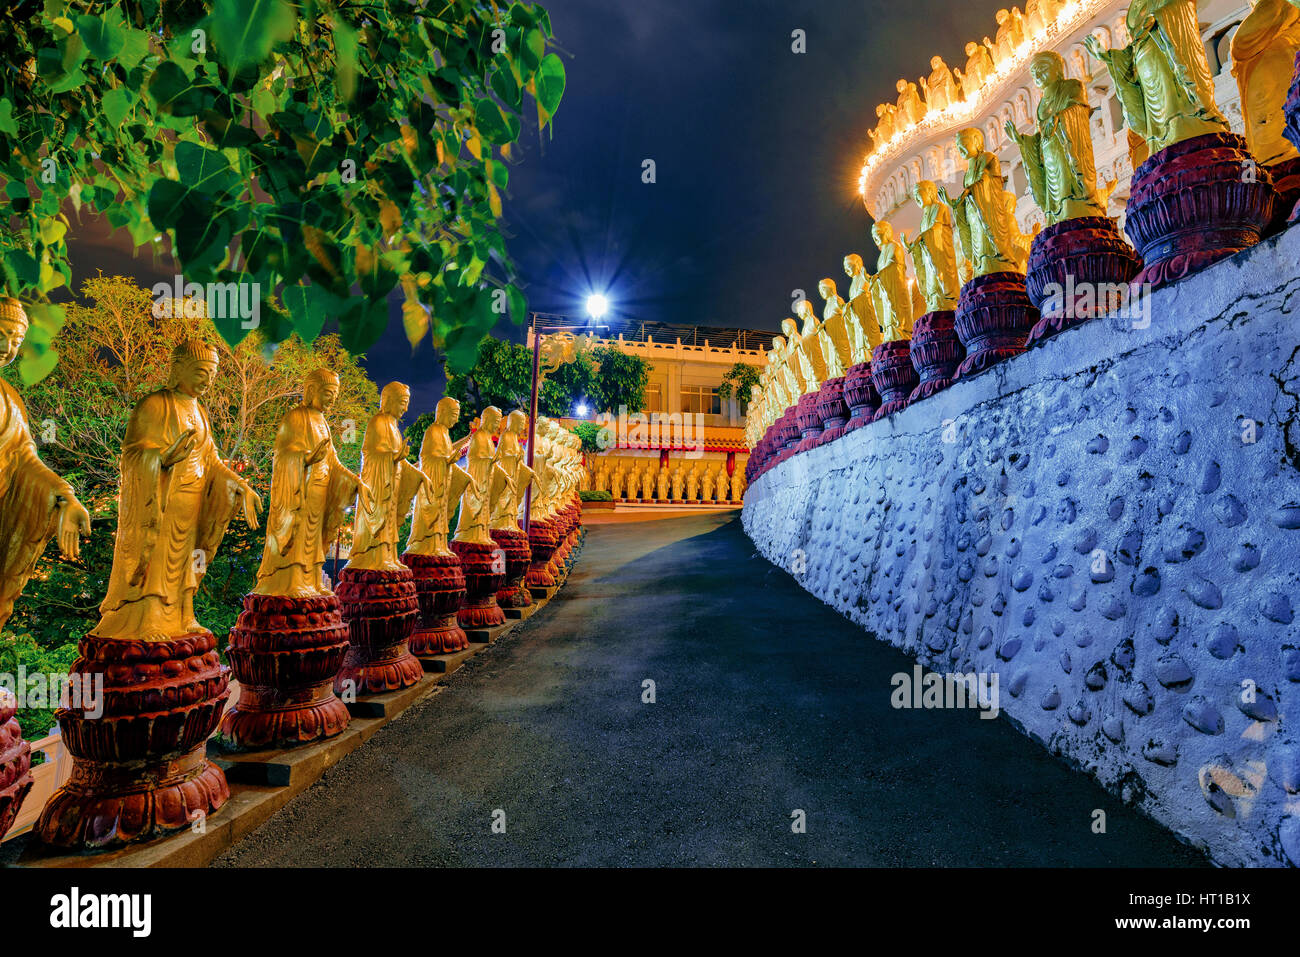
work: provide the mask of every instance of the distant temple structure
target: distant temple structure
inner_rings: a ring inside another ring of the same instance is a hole
[[[586,456],[587,488],[609,491],[615,501],[667,504],[728,504],[740,502],[749,450],[743,434],[749,395],[737,396],[734,385],[726,399],[720,393],[726,375],[737,363],[749,365],[760,371],[765,367],[773,333],[746,329],[638,322],[607,338],[594,338],[592,347],[610,346],[646,360],[650,368],[644,410],[627,410],[627,415],[560,419],[569,428],[581,421],[608,424],[610,445],[604,452]],[[531,350],[533,332],[529,330],[527,343]]]
[[[955,133],[961,128],[976,127],[984,134],[985,148],[997,156],[1016,200],[1016,216],[1024,233],[1031,234],[1044,223],[1044,215],[1034,202],[1018,148],[1005,129],[1008,120],[1023,130],[1031,125],[1040,96],[1029,74],[1033,54],[1050,49],[1064,57],[1067,76],[1084,82],[1094,109],[1091,121],[1099,188],[1109,203],[1108,213],[1123,220],[1133,170],[1147,157],[1140,139],[1127,136],[1121,105],[1108,72],[1085,48],[1085,38],[1094,35],[1106,50],[1129,43],[1124,21],[1130,0],[1028,0],[1023,11],[1016,7],[999,11],[989,36],[966,43],[966,61],[951,69],[936,55],[920,85],[903,81],[897,103],[880,104],[875,111],[879,124],[871,132],[872,147],[861,170],[858,190],[872,218],[892,223],[895,233],[916,231],[921,211],[911,199],[912,186],[923,179],[958,188],[967,164],[957,152]],[[1239,90],[1231,71],[1230,43],[1236,29],[1251,10],[1251,4],[1235,0],[1198,0],[1198,22],[1214,84],[1215,100],[1236,133],[1244,130]]]

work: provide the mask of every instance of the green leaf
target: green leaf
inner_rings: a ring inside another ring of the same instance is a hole
[[[222,0],[213,5],[213,13],[208,19],[214,53],[232,70],[237,72],[244,63],[260,63],[266,60],[275,44],[290,39],[298,29],[294,8],[285,0]]]
[[[76,18],[77,31],[91,56],[97,59],[107,61],[115,58],[128,39],[121,8],[110,5],[101,16],[83,15]]]
[[[342,19],[338,13],[334,15],[333,38],[336,61],[335,69],[340,95],[345,102],[350,102],[355,95],[358,60],[358,32]]]
[[[285,306],[289,311],[294,330],[304,342],[313,342],[321,332],[325,319],[339,307],[339,299],[323,287],[315,284],[298,284],[285,288],[282,295]]]
[[[527,305],[524,295],[515,285],[511,284],[507,288],[511,321],[516,325],[522,325],[527,317]]]
[[[131,109],[134,101],[134,95],[125,87],[117,87],[110,90],[104,95],[102,103],[105,116],[111,128],[120,127]]]
[[[18,135],[19,131],[18,127],[13,118],[13,105],[11,101],[7,99],[0,99],[0,131],[12,135]]]
[[[518,118],[504,114],[496,103],[486,98],[480,98],[475,105],[475,124],[483,138],[489,142],[498,145],[512,142],[518,137],[520,125]]]
[[[147,90],[157,104],[160,112],[178,117],[198,115],[212,106],[216,98],[213,89],[205,84],[196,83],[179,64],[171,61],[164,61],[152,73]]]
[[[187,140],[177,144],[174,154],[180,181],[188,188],[206,193],[222,193],[230,191],[238,186],[238,180],[225,155],[217,150],[209,149]]]
[[[24,385],[31,386],[48,376],[56,368],[58,361],[58,351],[52,348],[38,355],[30,355],[25,350],[19,361],[19,367],[20,375]]]
[[[535,78],[536,97],[539,104],[548,119],[554,115],[558,108],[566,85],[566,74],[563,62],[557,54],[551,53],[542,60]]]

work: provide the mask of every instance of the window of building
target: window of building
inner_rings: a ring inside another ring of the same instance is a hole
[[[681,407],[683,413],[721,414],[721,401],[713,388],[705,386],[684,386],[681,391]]]
[[[648,384],[645,389],[644,400],[645,398],[645,407],[643,411],[650,413],[661,413],[665,411],[663,404],[663,397],[661,384]]]

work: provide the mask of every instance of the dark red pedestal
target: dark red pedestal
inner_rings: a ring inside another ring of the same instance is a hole
[[[1295,157],[1267,166],[1275,186],[1279,199],[1275,204],[1273,217],[1263,233],[1265,237],[1273,235],[1300,219],[1300,157]]]
[[[531,520],[528,534],[532,559],[524,581],[531,587],[552,587],[557,584],[550,570],[550,560],[557,544],[557,538],[550,520]]]
[[[1038,311],[1028,299],[1024,274],[1006,271],[975,277],[962,286],[954,322],[956,332],[967,353],[958,368],[956,379],[978,374],[998,362],[1024,353],[1028,336],[1039,317]]]
[[[229,693],[230,669],[220,663],[213,634],[203,631],[165,641],[85,637],[69,674],[103,681],[103,699],[57,710],[63,744],[75,762],[69,779],[46,804],[35,829],[43,842],[60,847],[105,848],[150,839],[200,822],[222,807],[231,795],[223,772],[206,758],[206,742],[218,725]],[[103,707],[100,717],[88,717],[86,705]]]
[[[408,552],[401,556],[401,561],[411,568],[416,584],[420,615],[408,645],[410,652],[418,657],[429,657],[465,650],[469,645],[468,638],[458,622],[458,613],[466,593],[466,585],[459,558],[454,555],[422,555]]]
[[[910,360],[917,374],[917,384],[909,396],[909,404],[926,398],[950,386],[955,381],[956,371],[966,352],[955,332],[955,310],[943,310],[926,313],[915,321],[910,346]]]
[[[822,424],[818,409],[819,392],[807,393],[800,397],[796,407],[796,415],[799,432],[801,437],[795,448],[795,452],[803,452],[817,446],[822,430]]]
[[[1240,134],[1214,133],[1193,137],[1160,150],[1139,166],[1132,177],[1125,229],[1145,263],[1134,283],[1154,289],[1181,278],[1256,244],[1272,217],[1276,195],[1268,169],[1257,165]]]
[[[870,423],[880,404],[880,397],[873,378],[871,361],[854,364],[846,371],[844,393],[846,403],[849,407],[850,417],[844,428],[847,433]]]
[[[1046,227],[1032,240],[1025,287],[1030,299],[1042,316],[1029,333],[1026,346],[1031,346],[1065,329],[1105,314],[1128,302],[1130,283],[1143,267],[1141,258],[1122,236],[1114,221],[1107,217],[1079,217]]]
[[[910,357],[910,344],[907,340],[885,341],[874,348],[871,362],[873,381],[882,402],[872,417],[874,422],[902,410],[908,406],[911,394],[918,384],[917,374]]]
[[[0,690],[0,838],[3,838],[12,825],[33,783],[30,771],[30,745],[23,738],[16,716],[16,699],[6,691]]]
[[[841,376],[826,380],[819,390],[817,408],[822,424],[821,444],[826,444],[843,435],[848,419],[849,410],[844,398],[845,377]]]
[[[416,684],[423,675],[423,667],[410,651],[409,642],[417,624],[419,609],[416,584],[411,570],[357,569],[347,566],[340,572],[336,593],[349,628],[350,644],[341,670],[335,681],[335,692],[341,694],[352,688],[356,694],[376,694],[394,691]]]
[[[504,585],[506,577],[506,564],[505,557],[497,545],[452,541],[449,547],[460,559],[466,583],[466,595],[458,614],[458,621],[463,628],[472,629],[492,627],[506,623],[506,616],[497,603],[496,594]]]
[[[224,745],[234,751],[270,747],[290,747],[337,735],[347,727],[350,717],[347,708],[335,695],[332,686],[343,664],[349,644],[349,626],[343,621],[341,606],[335,595],[302,598],[249,594],[243,598],[243,610],[230,634],[229,661],[241,688],[236,706],[226,713],[220,724]]]
[[[498,605],[502,608],[525,608],[532,603],[531,595],[525,583],[525,579],[531,560],[528,536],[520,528],[501,530],[491,530],[490,535],[506,554],[506,583],[496,594]]]

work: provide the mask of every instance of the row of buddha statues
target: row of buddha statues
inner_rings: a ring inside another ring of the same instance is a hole
[[[341,463],[327,418],[341,387],[337,374],[321,368],[306,376],[301,403],[284,414],[275,434],[265,540],[254,586],[230,635],[228,655],[240,683],[239,702],[227,711],[231,669],[219,662],[216,637],[197,620],[195,595],[235,516],[256,530],[264,502],[246,478],[220,456],[202,399],[218,375],[218,351],[198,338],[175,347],[166,384],[141,399],[130,416],[121,448],[117,533],[99,621],[82,642],[70,678],[102,681],[102,714],[68,702],[56,713],[74,766],[71,776],[45,806],[35,832],[48,844],[87,847],[115,846],[187,825],[222,806],[230,794],[222,771],[205,758],[205,747],[220,721],[224,744],[235,749],[298,745],[342,732],[350,718],[341,696],[382,692],[415,684],[424,673],[407,644],[421,627],[460,633],[457,648],[468,647],[457,617],[472,602],[488,607],[507,585],[522,588],[536,558],[545,583],[580,539],[578,493],[583,474],[580,439],[552,420],[539,416],[529,457],[527,413],[487,407],[464,439],[450,439],[461,408],[451,397],[441,399],[414,462],[399,424],[409,405],[410,389],[394,381],[381,390],[379,411],[366,424],[358,473]],[[69,484],[40,460],[18,391],[0,379],[4,426],[0,434],[0,627],[4,624],[51,536],[67,558],[77,558],[80,538],[91,534],[90,517]],[[31,783],[29,749],[23,745],[0,754],[0,834],[7,829]],[[15,359],[28,328],[27,316],[17,300],[0,300],[0,363]],[[323,573],[328,554],[348,522],[353,523],[351,552],[335,583]],[[8,699],[0,702],[5,740],[22,742]],[[438,598],[450,620],[428,621],[426,598]],[[412,520],[404,552],[399,539],[406,518]]]
[[[903,354],[917,324],[924,326],[925,356],[910,349],[918,384],[937,376],[943,385],[1016,354],[1068,326],[1105,313],[1107,303],[1063,302],[1056,292],[1086,276],[1095,287],[1115,286],[1136,297],[1236,253],[1283,227],[1300,193],[1300,144],[1289,141],[1284,111],[1300,44],[1300,0],[1259,0],[1231,42],[1246,123],[1245,137],[1233,133],[1218,107],[1193,0],[1139,0],[1128,9],[1129,46],[1106,51],[1090,36],[1087,49],[1111,72],[1131,131],[1141,137],[1147,159],[1135,172],[1125,226],[1131,246],[1107,211],[1107,190],[1099,184],[1090,129],[1091,106],[1086,84],[1066,76],[1064,59],[1051,49],[1033,55],[1029,71],[1040,94],[1031,130],[1005,125],[1020,151],[1031,193],[1046,222],[1031,234],[1022,232],[1000,162],[975,126],[956,131],[956,148],[966,165],[958,189],[920,179],[910,191],[921,217],[915,234],[896,237],[889,222],[877,221],[870,232],[878,251],[875,273],[867,272],[859,255],[846,256],[842,264],[850,285],[844,298],[829,277],[817,285],[824,304],[820,318],[806,299],[795,303],[796,318],[784,318],[749,407],[745,438],[752,449],[788,410],[885,352],[891,370]],[[936,341],[952,367],[938,371],[916,364],[932,360]],[[880,393],[902,382],[878,383]]]
[[[668,466],[661,465],[659,458],[602,457],[592,465],[593,488],[599,491],[608,491],[615,501],[632,501],[688,503],[720,503],[739,502],[743,499],[744,481],[743,469],[737,468],[728,476],[725,461],[696,460],[692,463],[680,459],[670,460]]]
[[[1066,4],[1065,0],[1028,0],[1023,12],[1017,7],[998,10],[995,16],[997,27],[994,37],[965,43],[966,64],[964,70],[960,67],[950,68],[941,56],[933,56],[930,61],[930,72],[915,82],[900,78],[896,84],[898,96],[894,103],[881,103],[876,108],[877,126],[869,132],[874,150],[879,150],[897,134],[923,121],[928,114],[944,111],[954,104],[978,97],[991,76],[1011,63],[1022,46],[1044,36]]]

